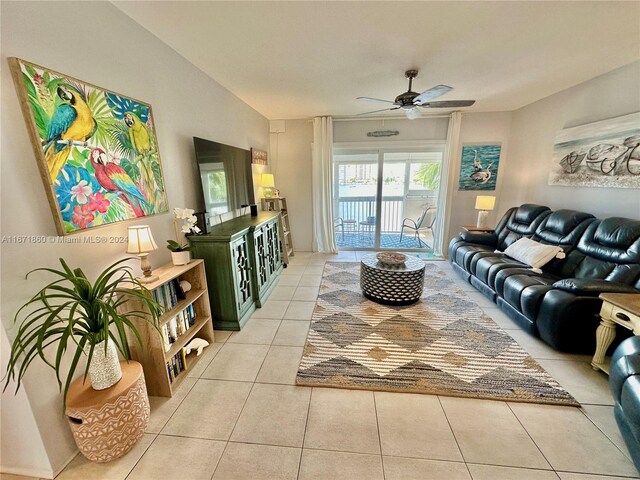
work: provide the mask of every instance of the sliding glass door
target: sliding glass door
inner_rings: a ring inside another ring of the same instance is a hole
[[[435,219],[438,211],[437,206],[443,153],[442,148],[422,149],[377,149],[373,151],[342,151],[334,154],[334,201],[336,242],[341,249],[381,249],[431,251],[433,246]]]
[[[351,153],[334,155],[334,211],[337,215],[334,222],[337,245],[342,248],[374,248],[377,236],[378,172],[378,153]]]

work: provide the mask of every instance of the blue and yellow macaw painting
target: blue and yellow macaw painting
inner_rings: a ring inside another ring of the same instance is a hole
[[[23,101],[23,110],[31,127],[32,140],[37,144],[39,166],[51,204],[57,206],[54,215],[59,234],[68,234],[98,226],[150,215],[168,212],[168,206],[153,119],[150,105],[110,92],[13,57],[10,61],[15,81]]]

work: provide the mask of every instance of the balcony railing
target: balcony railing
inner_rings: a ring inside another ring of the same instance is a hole
[[[337,199],[337,217],[341,217],[344,220],[355,220],[358,226],[362,222],[366,222],[371,217],[376,217],[376,196],[360,196],[358,197],[342,197]],[[404,216],[404,196],[383,196],[380,227],[382,232],[399,232],[401,227]]]

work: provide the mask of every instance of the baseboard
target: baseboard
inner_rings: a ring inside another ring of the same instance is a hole
[[[25,468],[15,467],[8,467],[0,464],[0,473],[24,476],[27,477],[33,477],[41,479],[53,479],[58,476],[75,457],[80,454],[79,450],[75,450],[75,452],[58,467],[54,470],[45,470]]]
[[[0,473],[5,474],[17,475],[22,476],[29,477],[33,477],[45,479],[54,479],[58,472],[54,472],[50,470],[43,470],[26,468],[14,467],[7,467],[3,465],[0,465]]]

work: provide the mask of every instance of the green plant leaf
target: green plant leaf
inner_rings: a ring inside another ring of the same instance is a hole
[[[158,162],[154,160],[154,161],[151,162],[151,169],[153,173],[154,179],[160,191],[164,191],[164,187],[161,167],[160,166]]]
[[[123,159],[120,164],[120,165],[135,182],[139,181],[141,176],[140,169],[130,161],[126,159]]]
[[[23,81],[28,95],[31,97],[37,98],[37,95],[35,87],[31,78],[27,75],[23,73]]]

